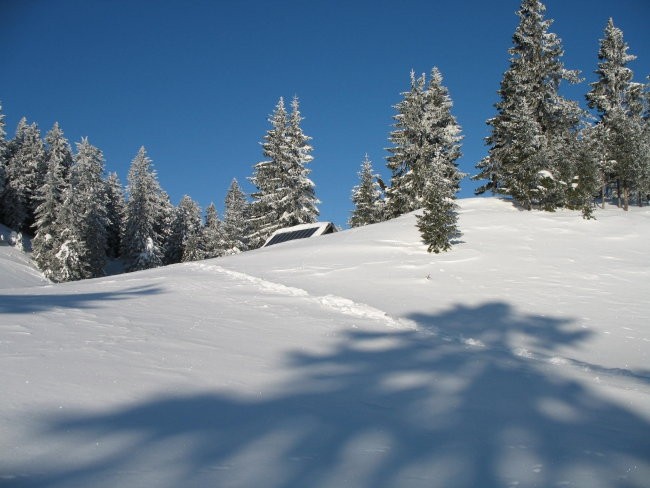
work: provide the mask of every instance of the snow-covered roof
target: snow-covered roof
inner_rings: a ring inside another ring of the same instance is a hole
[[[265,247],[287,241],[298,239],[308,238],[336,232],[337,230],[336,226],[331,222],[316,222],[314,223],[302,224],[277,230],[268,238],[263,247]]]

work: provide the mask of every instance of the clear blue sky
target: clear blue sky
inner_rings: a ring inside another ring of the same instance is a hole
[[[428,0],[247,0],[0,0],[0,95],[10,137],[21,116],[38,123],[44,134],[57,120],[72,144],[85,136],[105,153],[108,171],[117,171],[124,184],[130,163],[142,144],[153,160],[162,185],[175,204],[187,193],[204,208],[213,200],[221,212],[225,191],[235,176],[247,191],[253,190],[245,179],[262,156],[260,142],[269,126],[267,120],[279,97],[300,96],[304,132],[313,138],[312,178],[320,201],[321,218],[344,226],[352,207],[350,196],[363,156],[367,151],[377,170],[386,176],[385,159],[394,108],[408,86],[410,69],[428,74],[433,66],[439,66],[454,102],[454,112],[465,134],[461,170],[474,174],[474,165],[487,153],[483,141],[488,132],[484,121],[493,116],[499,83],[508,63],[508,50],[517,21],[518,0],[476,0],[454,1]],[[639,57],[631,66],[640,82],[650,73],[650,0],[546,0],[547,17],[556,20],[551,29],[563,39],[565,67],[581,70],[586,81],[565,93],[582,103],[597,62],[598,43],[609,16],[623,30],[631,52]],[[471,196],[477,184],[466,179],[460,197]]]

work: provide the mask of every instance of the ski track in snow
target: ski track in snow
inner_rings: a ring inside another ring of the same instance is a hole
[[[394,328],[413,327],[391,317],[384,311],[363,303],[359,303],[346,298],[334,295],[314,296],[304,289],[288,286],[270,281],[247,274],[227,269],[220,266],[197,263],[192,263],[192,267],[203,271],[216,272],[230,277],[238,281],[250,283],[257,287],[262,292],[300,298],[317,304],[325,309],[341,313],[348,316],[373,320]]]

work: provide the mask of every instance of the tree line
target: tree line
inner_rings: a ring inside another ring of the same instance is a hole
[[[38,124],[20,120],[14,138],[6,140],[4,115],[0,112],[0,220],[13,229],[34,235],[32,242],[32,256],[37,265],[51,281],[60,282],[103,276],[108,260],[120,258],[126,271],[134,271],[163,265],[228,255],[260,247],[276,229],[315,221],[318,215],[317,201],[306,164],[312,160],[310,138],[302,132],[298,98],[294,98],[288,113],[281,97],[270,120],[272,126],[263,139],[263,153],[266,159],[254,166],[250,180],[256,188],[249,201],[235,178],[226,193],[224,216],[220,219],[213,202],[206,210],[204,219],[198,204],[186,194],[175,207],[160,184],[152,162],[143,146],[132,160],[125,188],[114,173],[106,174],[103,153],[84,137],[73,150],[57,122],[42,140]]]
[[[597,202],[614,201],[626,211],[631,203],[642,205],[648,201],[650,190],[650,85],[634,82],[628,63],[637,57],[629,53],[621,31],[609,18],[598,52],[597,80],[591,83],[586,99],[590,112],[581,109],[578,103],[561,96],[561,82],[580,83],[579,71],[565,69],[561,59],[564,53],[560,38],[549,30],[553,20],[544,19],[545,7],[540,0],[523,0],[518,11],[519,23],[513,36],[509,65],[501,82],[495,116],[487,121],[491,133],[486,140],[488,155],[476,165],[478,172],[471,178],[483,182],[475,194],[490,192],[510,198],[517,204],[528,210],[535,208],[551,211],[560,208],[580,209],[585,218],[592,218]],[[460,177],[456,163],[460,155],[460,128],[450,113],[451,101],[435,67],[425,90],[425,75],[417,78],[411,73],[411,88],[396,106],[395,131],[390,134],[391,148],[387,163],[392,175],[390,186],[385,185],[366,156],[359,171],[359,183],[353,190],[352,197],[355,206],[348,224],[353,227],[378,222],[417,208],[423,208],[418,224],[425,242],[434,253],[447,250],[458,232],[454,201]]]
[[[33,233],[33,258],[48,278],[57,282],[102,276],[108,259],[121,258],[128,272],[162,265],[222,256],[260,247],[276,229],[317,221],[319,213],[314,184],[307,165],[312,161],[310,138],[302,132],[298,97],[294,97],[288,111],[281,97],[268,120],[271,126],[262,140],[264,160],[254,165],[249,181],[255,188],[249,199],[234,179],[226,196],[223,220],[212,203],[203,216],[199,205],[186,195],[175,207],[159,183],[155,169],[143,147],[133,159],[124,188],[115,173],[106,174],[103,153],[83,138],[73,151],[57,123],[42,140],[38,126],[21,119],[14,138],[7,141],[3,116],[0,110],[0,219],[14,229]],[[550,211],[560,208],[580,209],[586,218],[592,217],[596,203],[612,199],[626,211],[631,203],[644,204],[650,192],[650,102],[648,84],[634,82],[628,63],[634,59],[623,39],[623,32],[609,19],[598,52],[597,80],[591,84],[585,100],[594,115],[560,94],[561,82],[580,83],[578,71],[565,69],[561,59],[564,54],[559,37],[549,31],[552,21],[544,18],[545,7],[540,0],[522,0],[510,55],[510,64],[501,82],[495,116],[487,121],[491,133],[486,140],[488,155],[476,165],[478,172],[472,179],[484,181],[475,193],[490,192],[508,197],[525,209],[537,208]],[[458,170],[462,139],[461,128],[451,111],[453,104],[440,71],[434,67],[429,76],[410,73],[410,86],[395,109],[387,166],[392,176],[387,185],[374,170],[366,154],[352,195],[353,209],[348,224],[356,227],[386,220],[422,208],[416,223],[429,252],[447,251],[459,233],[456,199],[464,174]]]

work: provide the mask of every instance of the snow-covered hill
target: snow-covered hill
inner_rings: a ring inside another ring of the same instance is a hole
[[[462,240],[448,254],[430,255],[419,241],[414,216],[326,236],[291,242],[231,257],[76,283],[0,290],[0,486],[97,487],[262,487],[650,487],[650,256],[650,210],[633,208],[628,214],[614,208],[598,212],[596,221],[585,221],[575,212],[523,212],[497,199],[461,199]]]
[[[50,283],[37,268],[28,255],[10,245],[11,230],[0,223],[0,289],[13,288],[42,285]]]

